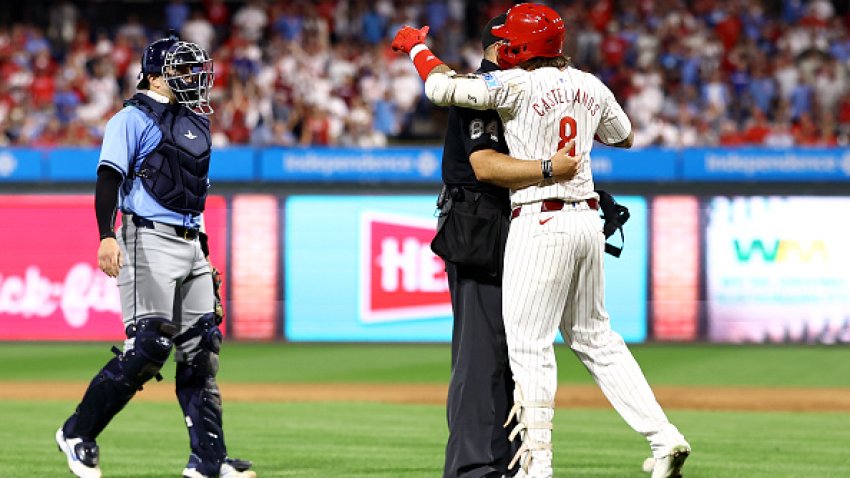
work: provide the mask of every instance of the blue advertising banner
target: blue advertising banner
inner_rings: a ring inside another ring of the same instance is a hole
[[[286,200],[284,254],[284,296],[285,310],[284,333],[289,341],[355,341],[442,342],[451,340],[452,325],[450,300],[443,262],[429,250],[436,223],[433,196],[291,196]],[[626,227],[627,245],[620,260],[606,256],[606,299],[613,326],[628,342],[638,342],[646,339],[647,267],[647,202],[641,197],[617,197],[618,201],[630,208],[632,216]]]
[[[717,148],[713,149],[687,149],[682,152],[683,169],[682,180],[690,181],[850,181],[850,149],[840,148],[782,149],[753,148],[726,149]]]
[[[99,148],[62,148],[51,151],[48,157],[48,165],[47,169],[49,179],[60,181],[94,181],[96,177],[97,162],[99,157]],[[212,181],[242,181],[253,180],[256,175],[256,170],[254,158],[254,149],[246,147],[230,148],[214,149],[210,169],[210,177]]]
[[[591,153],[591,168],[595,181],[673,181],[677,179],[677,168],[678,154],[676,150],[660,148],[649,148],[629,150],[600,146],[596,143]]]
[[[31,150],[8,148],[0,148],[0,182],[23,182],[38,181],[42,179],[42,153],[35,150]]]
[[[97,148],[59,148],[51,151],[48,156],[47,165],[47,179],[57,181],[89,181],[94,182],[97,177],[97,164],[100,150]]]
[[[213,148],[210,166],[209,176],[212,183],[219,181],[250,181],[257,178],[257,171],[255,157],[255,149],[248,147],[230,147],[226,148]]]
[[[828,181],[841,182],[850,181],[850,148],[777,149],[757,148],[698,148],[678,150],[655,148],[625,150],[596,145],[592,153],[591,165],[595,179],[600,182],[713,181],[776,181],[799,182]],[[441,147],[393,147],[374,149],[323,147],[301,148],[256,148],[246,147],[214,148],[211,172],[212,181],[251,181],[320,183],[439,183],[441,174]],[[94,181],[99,148],[60,148],[51,150],[0,149],[0,181]],[[43,165],[41,158],[47,156]]]
[[[439,182],[441,177],[441,147],[394,147],[378,149],[346,148],[305,148],[269,149],[261,151],[260,176],[263,180],[276,181],[309,182]]]

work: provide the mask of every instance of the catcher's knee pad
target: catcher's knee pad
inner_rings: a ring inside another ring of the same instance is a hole
[[[203,318],[191,329],[185,334],[201,337],[200,349],[189,362],[178,362],[176,376],[176,392],[183,412],[190,437],[190,443],[195,462],[200,472],[209,476],[217,476],[221,466],[226,457],[226,450],[222,426],[222,409],[220,393],[215,378],[218,371],[218,353],[221,343],[221,334],[210,313],[210,321]]]
[[[216,322],[215,314],[209,313],[200,317],[197,322],[186,331],[175,338],[174,341],[176,345],[181,345],[197,337],[199,338],[199,345],[200,349],[216,354],[220,351],[222,339],[222,334]]]
[[[123,353],[113,346],[114,357],[102,368],[91,382],[74,415],[69,419],[64,428],[67,436],[78,436],[93,440],[116,414],[122,409],[142,386],[146,382],[156,376],[168,357],[173,346],[172,339],[178,329],[165,318],[142,318],[134,325],[128,327],[127,336],[134,339],[134,346]]]
[[[159,371],[165,363],[173,347],[173,339],[178,331],[177,326],[166,319],[157,317],[142,318],[135,324],[128,327],[127,336],[134,339],[134,346],[123,354],[122,361],[123,365],[122,370],[127,381],[139,388],[152,378],[158,377]]]

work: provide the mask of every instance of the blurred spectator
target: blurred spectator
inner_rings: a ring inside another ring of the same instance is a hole
[[[777,94],[775,81],[769,76],[766,65],[764,61],[759,61],[753,67],[753,74],[749,86],[749,94],[755,106],[763,117],[765,112],[770,111]]]
[[[212,24],[204,15],[203,11],[199,9],[195,9],[192,13],[190,19],[184,23],[180,33],[181,39],[196,43],[209,52],[215,44],[216,34]]]
[[[801,146],[814,146],[818,144],[820,140],[820,135],[815,125],[813,120],[809,114],[802,114],[797,123],[792,129],[795,144]]]
[[[50,118],[42,130],[34,138],[30,143],[34,148],[47,148],[62,145],[65,138],[64,127],[56,116]]]
[[[216,33],[216,38],[220,41],[225,37],[230,25],[230,11],[224,0],[204,0],[204,9],[202,10],[206,12],[206,18],[214,29]]]
[[[68,81],[60,79],[56,87],[53,99],[55,110],[55,115],[58,121],[62,124],[67,124],[76,117],[76,109],[80,103],[80,95],[73,89]]]
[[[422,85],[409,61],[389,50],[389,41],[403,24],[432,26],[429,41],[449,65],[462,74],[476,69],[481,58],[478,42],[479,20],[502,13],[513,4],[506,0],[467,2],[460,0],[298,0],[292,1],[166,0],[157,15],[141,17],[132,3],[121,6],[121,21],[94,23],[90,13],[106,9],[107,2],[94,0],[52,1],[43,19],[0,25],[0,145],[97,144],[106,119],[134,92],[142,49],[170,27],[179,29],[182,37],[208,49],[215,62],[213,137],[214,144],[379,146],[395,140],[437,140],[445,113],[422,100]],[[845,145],[850,141],[850,22],[842,16],[848,9],[837,0],[713,0],[563,1],[552,3],[562,14],[570,32],[565,50],[577,67],[598,74],[624,106],[634,125],[637,145],[687,146],[720,145],[818,146]]]
[[[815,145],[821,147],[834,147],[839,145],[835,129],[834,116],[831,114],[825,113],[822,119],[821,126],[819,129],[819,135]]]
[[[175,30],[176,32],[180,32],[190,15],[190,9],[188,5],[181,0],[172,0],[165,6],[165,23],[167,28]]]
[[[811,115],[812,111],[813,93],[813,89],[806,78],[803,78],[792,88],[790,97],[791,113],[791,119],[796,120],[804,115]]]
[[[846,70],[841,67],[836,59],[832,59],[825,62],[819,67],[815,80],[814,88],[819,108],[825,112],[833,113],[843,92],[847,90],[846,80]]]
[[[361,17],[361,28],[362,34],[361,38],[367,43],[373,45],[378,43],[383,40],[387,33],[387,18],[380,13],[375,6],[371,5],[364,8]]]
[[[794,146],[794,136],[791,129],[790,123],[784,120],[783,120],[776,123],[776,124],[768,135],[764,138],[764,145],[769,147],[786,148]]]
[[[771,133],[771,129],[764,111],[758,107],[754,107],[752,111],[747,127],[743,134],[743,142],[750,145],[757,145],[764,144],[766,137]]]
[[[449,10],[447,2],[438,0],[429,0],[425,9],[425,24],[429,25],[435,36],[442,34],[444,26],[449,22]]]
[[[377,131],[384,135],[391,136],[397,134],[399,129],[398,110],[397,106],[391,99],[389,91],[386,91],[385,95],[374,102],[374,126]],[[850,112],[850,106],[846,109]]]
[[[79,16],[79,11],[75,5],[68,0],[63,0],[54,4],[49,10],[48,17],[48,37],[55,51],[61,55],[63,55],[73,39],[76,26]]]
[[[306,108],[304,122],[301,135],[300,144],[305,146],[312,145],[316,145],[325,146],[335,144],[336,140],[332,133],[331,121],[326,108],[320,105],[308,104]]]
[[[133,44],[140,48],[144,48],[149,43],[147,34],[137,15],[130,14],[132,15],[128,15],[127,22],[120,27],[117,32],[117,35],[125,38]],[[81,35],[87,33],[83,31],[77,30],[77,41],[83,41]]]
[[[247,4],[240,9],[235,15],[233,19],[233,25],[237,27],[242,37],[251,42],[257,42],[263,37],[263,31],[269,23],[263,0],[250,0]]]

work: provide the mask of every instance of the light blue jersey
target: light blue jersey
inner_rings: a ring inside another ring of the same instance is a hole
[[[162,134],[157,124],[142,111],[132,106],[127,106],[112,117],[108,122],[105,128],[98,166],[106,165],[120,172],[126,181],[130,165],[135,158],[135,171],[139,170],[146,157],[154,151],[162,138]],[[134,214],[153,221],[190,228],[199,228],[201,215],[185,214],[172,211],[162,206],[143,188],[140,178],[136,177],[129,191],[123,186],[119,189],[119,206],[122,212]]]

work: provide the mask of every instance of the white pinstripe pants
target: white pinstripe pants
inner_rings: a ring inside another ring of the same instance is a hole
[[[640,368],[619,334],[613,331],[604,304],[604,275],[603,270],[604,238],[598,213],[582,202],[554,212],[539,212],[539,203],[524,206],[522,213],[512,221],[507,242],[503,288],[503,310],[511,368],[522,400],[530,402],[553,402],[557,386],[557,368],[553,346],[559,328],[566,342],[586,367],[612,405],[630,426],[647,438],[656,457],[665,456],[671,447],[684,442],[684,438],[669,421],[655,398]],[[555,410],[542,407],[524,410],[526,423],[550,423]],[[526,433],[536,443],[552,443],[549,429],[531,429]],[[551,461],[551,452],[540,452],[543,461]]]

